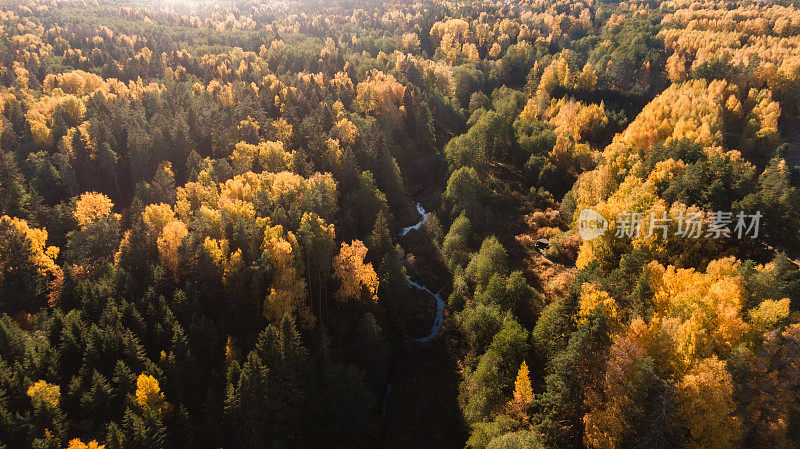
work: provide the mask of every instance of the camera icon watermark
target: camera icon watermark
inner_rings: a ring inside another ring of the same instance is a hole
[[[603,235],[607,231],[609,224],[608,219],[597,211],[588,208],[582,210],[579,216],[577,224],[578,226],[578,235],[585,241],[590,241]]]

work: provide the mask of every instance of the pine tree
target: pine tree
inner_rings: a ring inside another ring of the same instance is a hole
[[[513,394],[513,398],[509,403],[508,407],[511,414],[521,422],[526,423],[529,421],[528,410],[532,403],[534,398],[530,380],[529,370],[526,361],[523,360],[518,371]]]

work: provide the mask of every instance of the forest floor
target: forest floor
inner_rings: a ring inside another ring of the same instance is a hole
[[[457,400],[458,394],[458,387],[461,377],[456,358],[458,353],[456,339],[456,333],[451,321],[446,316],[444,326],[439,335],[427,344],[407,344],[397,365],[390,400],[386,409],[385,436],[385,448],[460,448],[464,446],[468,431],[463,421]]]

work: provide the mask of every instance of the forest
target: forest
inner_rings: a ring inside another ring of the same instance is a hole
[[[800,0],[0,0],[0,449],[466,448],[477,449],[701,449],[800,448]]]

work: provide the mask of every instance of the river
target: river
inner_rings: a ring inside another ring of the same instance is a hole
[[[436,301],[436,316],[428,334],[421,337],[413,337],[407,336],[409,341],[420,343],[426,343],[432,340],[439,332],[443,324],[445,302],[441,297],[442,287],[435,293],[426,287],[407,277],[408,284],[419,290],[421,290],[433,297]],[[416,208],[421,217],[420,221],[413,226],[405,227],[398,236],[404,236],[413,230],[419,230],[428,218],[428,214],[418,202]]]
[[[428,334],[420,337],[412,337],[405,333],[405,340],[412,342],[424,344],[429,342],[437,336],[443,325],[445,301],[441,297],[441,293],[445,287],[441,288],[435,293],[428,288],[411,279],[407,275],[407,281],[409,285],[430,295],[436,300],[436,316]],[[418,202],[415,207],[422,218],[414,225],[403,228],[399,236],[404,236],[413,230],[419,230],[428,218],[428,214]],[[382,417],[385,421],[388,402],[393,386],[393,383],[387,383],[384,400]]]

